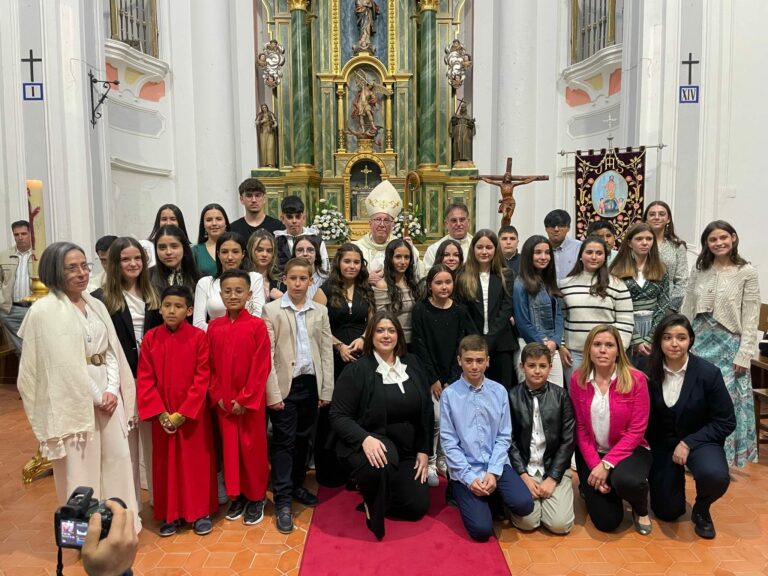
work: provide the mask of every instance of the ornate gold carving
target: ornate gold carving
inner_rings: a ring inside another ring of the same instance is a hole
[[[23,468],[22,475],[23,483],[28,484],[36,479],[44,476],[52,472],[52,464],[45,458],[41,454],[39,448],[36,454]]]
[[[337,105],[337,152],[342,153],[346,152],[347,139],[346,136],[346,119],[344,102],[345,90],[345,85],[342,83],[338,83],[336,87]]]
[[[379,167],[381,179],[384,180],[389,179],[389,175],[386,166],[379,156],[373,153],[362,153],[354,155],[348,159],[343,174],[344,198],[344,213],[349,222],[354,234],[355,227],[351,217],[351,187],[350,180],[352,167],[358,162],[362,160],[369,160],[373,162]],[[367,232],[368,223],[364,223]],[[359,237],[365,233],[356,236]]]
[[[439,7],[439,0],[419,0],[419,7],[421,12],[428,11],[437,11]]]
[[[397,14],[396,4],[395,0],[389,0],[388,7],[388,61],[389,73],[392,74],[396,72],[397,68],[397,42],[396,38]]]
[[[333,73],[337,75],[339,74],[341,67],[340,62],[341,56],[340,39],[339,22],[340,18],[339,13],[339,0],[332,0],[331,5],[331,24],[332,58],[332,65]]]
[[[288,0],[288,7],[289,11],[300,10],[304,11],[308,11],[309,0]]]

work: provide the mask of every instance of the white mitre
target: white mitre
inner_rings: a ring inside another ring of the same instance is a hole
[[[389,180],[382,180],[371,192],[365,200],[365,204],[368,216],[372,216],[377,213],[386,213],[394,219],[400,214],[403,208],[403,204],[398,192]]]

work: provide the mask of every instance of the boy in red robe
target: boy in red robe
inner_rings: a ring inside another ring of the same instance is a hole
[[[251,281],[247,272],[238,269],[224,271],[219,278],[222,299],[228,314],[209,322],[207,334],[210,347],[211,369],[210,397],[217,409],[223,450],[223,468],[227,494],[233,499],[226,517],[229,521],[242,517],[245,525],[257,524],[263,520],[269,467],[267,457],[265,399],[266,382],[271,368],[270,340],[264,322],[247,311],[245,307],[251,296]]]
[[[176,533],[183,519],[194,523],[194,532],[202,536],[212,531],[211,513],[217,509],[215,465],[210,414],[206,404],[210,378],[208,345],[205,333],[187,322],[186,318],[192,314],[193,296],[188,288],[181,286],[170,286],[163,291],[160,312],[165,323],[149,331],[142,341],[137,374],[137,398],[140,419],[152,421],[154,509],[155,518],[163,521],[160,531],[160,536],[170,536]]]

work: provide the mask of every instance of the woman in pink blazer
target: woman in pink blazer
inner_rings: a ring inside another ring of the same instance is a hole
[[[576,439],[576,460],[579,479],[587,510],[595,527],[604,532],[614,531],[624,518],[623,499],[631,505],[635,530],[642,535],[651,533],[651,523],[648,513],[648,474],[651,464],[651,457],[648,445],[644,437],[649,415],[649,397],[646,379],[643,373],[633,369],[625,353],[619,332],[611,325],[598,325],[588,335],[583,353],[584,361],[571,377],[569,390],[574,410]]]

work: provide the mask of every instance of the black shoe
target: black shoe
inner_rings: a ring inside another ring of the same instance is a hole
[[[294,489],[292,495],[294,500],[304,505],[310,507],[315,507],[318,503],[318,497],[303,487],[298,488]]]
[[[363,510],[365,513],[366,522],[366,526],[374,535],[378,541],[382,540],[385,534],[385,528],[383,524],[378,528],[374,527],[373,525],[367,505],[363,502]]]
[[[206,516],[201,518],[194,522],[193,531],[198,535],[204,535],[208,534],[213,531],[213,526],[212,521],[210,516]]]
[[[248,502],[243,496],[239,496],[234,502],[233,500],[225,517],[228,520],[232,521],[238,519],[243,516],[246,506]]]
[[[356,506],[355,510],[359,512],[365,512],[365,504],[363,501]]]
[[[178,522],[174,522],[166,523],[168,522],[162,524],[159,530],[159,535],[162,537],[168,537],[173,535],[177,533],[178,529]]]
[[[702,538],[707,539],[714,539],[716,535],[715,528],[709,511],[699,510],[694,506],[692,510],[691,519],[695,527],[695,533]]]
[[[265,502],[262,498],[262,500],[248,502],[244,512],[243,523],[246,525],[254,525],[260,523],[264,517],[264,512]]]
[[[293,518],[290,507],[279,508],[276,514],[276,526],[278,531],[284,534],[290,534],[294,529]]]

